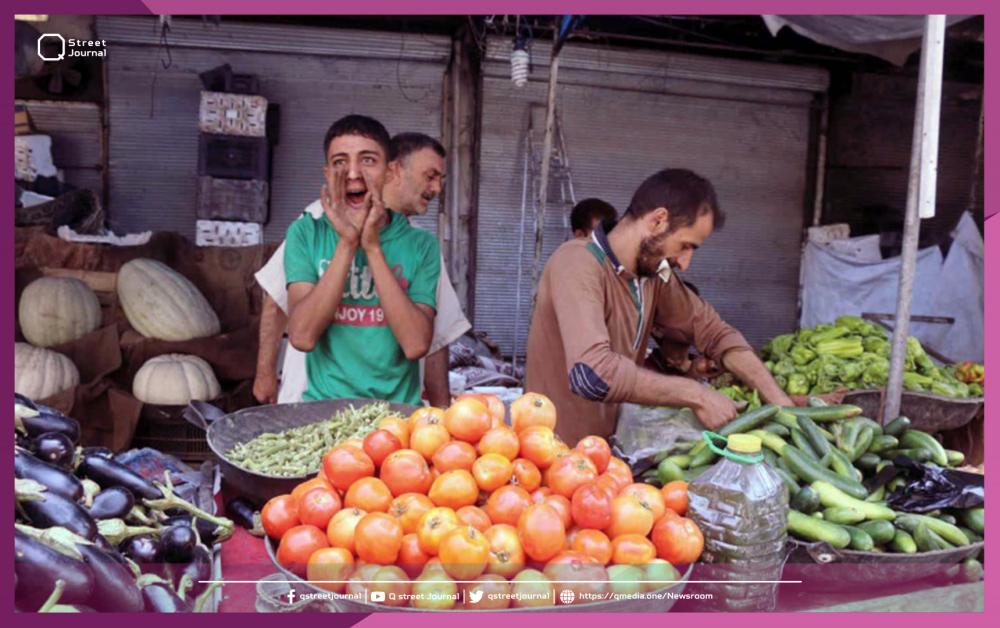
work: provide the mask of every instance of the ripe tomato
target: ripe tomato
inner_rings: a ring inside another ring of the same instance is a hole
[[[525,554],[518,536],[517,528],[512,525],[504,524],[496,524],[486,530],[485,535],[490,547],[490,554],[486,570],[487,574],[495,574],[507,578],[512,578],[525,567]]]
[[[305,494],[299,502],[299,518],[302,524],[312,525],[325,531],[330,520],[342,507],[341,499],[334,490],[326,488],[314,488]]]
[[[619,495],[635,495],[643,505],[653,512],[654,522],[659,520],[664,514],[666,510],[665,502],[659,489],[651,485],[643,483],[633,483],[622,489]]]
[[[471,471],[474,463],[477,457],[476,449],[470,444],[462,441],[454,440],[445,443],[435,452],[431,459],[435,469],[442,473],[449,471],[460,469]]]
[[[503,524],[516,525],[523,511],[532,504],[531,496],[523,488],[513,485],[508,485],[495,490],[489,497],[485,510],[491,521],[495,524]]]
[[[307,565],[306,578],[315,586],[325,590],[341,594],[346,588],[346,582],[354,570],[354,556],[344,548],[323,548],[315,551],[310,555]]]
[[[545,498],[553,494],[551,489],[543,486],[537,489],[531,493],[532,503],[543,503],[545,500]]]
[[[634,482],[633,476],[631,470],[625,462],[618,458],[612,457],[609,461],[608,466],[604,473],[611,475],[617,480],[619,490]]]
[[[577,444],[575,449],[588,457],[594,464],[598,473],[603,473],[607,467],[611,457],[611,450],[609,445],[606,440],[598,436],[591,435],[580,440]]]
[[[419,521],[423,514],[434,507],[430,499],[425,495],[418,493],[405,493],[393,499],[387,512],[399,520],[405,534],[416,532]]]
[[[544,498],[542,503],[548,504],[558,513],[565,529],[569,529],[572,525],[573,521],[572,516],[572,507],[570,501],[566,498],[560,495],[551,494]]]
[[[612,563],[619,564],[643,565],[656,557],[657,550],[653,543],[646,537],[638,534],[626,534],[616,537],[612,542]]]
[[[367,454],[353,447],[345,447],[341,446],[332,449],[324,455],[323,460],[324,473],[334,487],[341,491],[346,491],[357,479],[373,476],[375,472],[375,464]]]
[[[422,455],[428,462],[432,461],[432,456],[439,448],[450,440],[450,435],[443,425],[438,423],[431,423],[429,424],[415,427],[410,436],[410,447]]]
[[[410,578],[414,578],[421,573],[427,562],[431,557],[420,549],[418,535],[414,533],[404,534],[401,543],[397,563],[407,574]]]
[[[353,447],[358,450],[363,452],[363,439],[359,437],[352,437],[354,438],[347,439],[336,445],[335,447]]]
[[[437,610],[447,610],[455,607],[459,599],[458,585],[443,570],[439,569],[427,569],[417,577],[413,584],[412,590],[414,598],[411,603],[414,608]]]
[[[529,392],[523,395],[511,404],[511,416],[512,428],[519,434],[523,429],[533,426],[543,426],[553,430],[556,424],[556,409],[551,400],[542,394]]]
[[[621,488],[619,484],[619,478],[616,477],[605,472],[599,476],[595,482],[595,484],[607,492],[612,499],[617,496]]]
[[[445,411],[444,424],[450,434],[455,438],[473,444],[477,443],[490,428],[492,424],[491,416],[486,405],[476,399],[470,398],[464,398],[455,402]]]
[[[598,474],[594,463],[582,453],[576,452],[558,458],[547,471],[548,485],[555,493],[567,498],[571,498],[576,490],[583,485],[596,480]]]
[[[452,508],[456,510],[464,506],[475,504],[479,494],[478,484],[472,474],[464,470],[454,470],[443,473],[435,479],[428,494],[429,498],[436,506]]]
[[[372,477],[366,477],[358,480],[352,484],[345,495],[344,506],[358,508],[370,512],[387,512],[393,498],[392,493],[382,480]]]
[[[397,558],[401,545],[403,534],[402,527],[397,519],[385,513],[378,512],[366,514],[358,521],[355,531],[355,549],[359,559],[367,563],[374,563],[386,565],[394,563]]]
[[[644,536],[648,535],[653,526],[654,516],[651,510],[642,504],[638,498],[633,495],[621,495],[612,500],[612,511],[611,522],[606,531],[611,540],[623,534],[638,534]]]
[[[547,469],[556,459],[558,454],[557,439],[551,428],[540,425],[534,425],[521,429],[518,433],[520,444],[520,455],[533,463],[541,470]]]
[[[261,510],[261,522],[266,533],[273,539],[279,540],[286,532],[300,523],[298,516],[298,504],[296,499],[290,495],[280,495],[269,500]]]
[[[524,510],[519,519],[517,527],[519,539],[526,555],[535,561],[547,561],[563,550],[565,542],[565,527],[561,518],[557,511],[550,504],[533,504]]]
[[[376,429],[368,434],[364,439],[363,444],[363,448],[365,452],[376,466],[381,465],[384,459],[390,454],[403,448],[401,440],[388,430]]]
[[[516,458],[512,464],[513,475],[511,483],[521,487],[529,493],[540,487],[541,483],[541,473],[537,466],[532,462],[524,458]]]
[[[472,526],[482,533],[492,525],[492,521],[484,510],[476,506],[463,506],[455,512],[462,524]]]
[[[472,474],[479,488],[484,491],[491,492],[507,484],[513,474],[513,469],[511,461],[502,455],[494,453],[488,453],[478,458],[473,465]]]
[[[411,435],[416,428],[428,424],[438,424],[443,423],[444,415],[444,410],[434,407],[427,406],[419,408],[408,417],[407,421],[409,429]]]
[[[481,393],[463,393],[456,398],[456,400],[461,400],[465,398],[473,398],[481,402],[486,406],[491,417],[491,427],[497,427],[506,425],[506,409],[503,402],[496,395]]]
[[[605,568],[595,560],[584,554],[572,551],[564,551],[548,562],[544,569],[544,573],[556,586],[560,590],[570,589],[576,594],[574,599],[571,603],[585,603],[591,600],[583,599],[583,594],[601,595],[608,589],[608,577]],[[560,596],[558,603],[564,604]]]
[[[343,548],[349,551],[353,554],[355,551],[355,530],[358,522],[367,514],[365,511],[355,508],[344,508],[334,515],[331,519],[326,529],[328,541],[331,546]]]
[[[517,458],[520,446],[519,440],[516,433],[505,426],[491,428],[482,438],[477,445],[479,455],[484,455],[490,453],[495,453],[503,456],[510,461],[514,461]]]
[[[580,487],[573,493],[571,503],[571,512],[573,520],[578,525],[584,528],[591,528],[601,530],[607,528],[611,522],[611,509],[613,500],[607,491],[595,482],[590,482]]]
[[[296,505],[300,504],[302,497],[308,492],[315,488],[324,488],[333,489],[329,482],[325,481],[321,478],[316,477],[303,482],[299,484],[292,490],[291,495],[294,498]]]
[[[394,565],[383,566],[373,573],[369,591],[374,592],[379,592],[383,594],[383,601],[378,603],[392,607],[399,607],[408,605],[410,601],[409,597],[412,587],[411,579],[404,570]]]
[[[688,483],[682,480],[675,480],[664,485],[661,490],[661,494],[664,499],[664,503],[667,509],[671,510],[677,514],[683,516],[686,514],[688,506]]]
[[[555,605],[554,586],[542,572],[535,569],[524,569],[511,580],[512,606],[518,608],[535,608]]]
[[[401,448],[409,448],[409,440],[410,428],[407,420],[397,415],[391,415],[385,417],[377,423],[377,429],[385,430],[390,432],[398,438],[401,444]]]
[[[356,563],[354,572],[348,580],[346,589],[346,593],[360,599],[367,599],[367,592],[370,585],[370,581],[374,579],[374,575],[383,566],[376,564],[372,564]]]
[[[494,574],[484,574],[476,578],[476,583],[469,583],[461,586],[465,590],[463,608],[474,610],[500,610],[508,608],[510,604],[510,585],[505,578]],[[473,595],[474,591],[478,596],[479,602],[473,602]]]
[[[447,532],[441,539],[438,556],[446,573],[457,580],[471,580],[482,574],[486,568],[490,551],[490,545],[485,536],[473,527],[468,525],[461,525]]]
[[[306,577],[309,558],[314,551],[324,548],[329,547],[328,539],[319,528],[311,525],[299,525],[288,530],[281,538],[276,557],[281,565],[301,577]]]
[[[652,541],[656,549],[657,556],[675,565],[682,565],[695,562],[701,555],[704,545],[703,534],[695,523],[690,519],[685,517],[668,515],[661,518],[652,529]]]
[[[612,547],[612,543],[604,533],[599,530],[591,529],[581,529],[575,535],[570,545],[570,549],[586,555],[592,558],[603,565],[607,565],[611,560],[613,554]]]
[[[461,525],[456,513],[453,509],[445,507],[436,507],[424,513],[418,524],[417,533],[420,547],[422,551],[430,556],[437,556],[441,539],[448,531]]]
[[[411,449],[403,449],[392,453],[383,461],[379,470],[379,477],[389,489],[392,494],[397,497],[405,493],[426,493],[432,482],[431,472],[427,462],[422,455]]]

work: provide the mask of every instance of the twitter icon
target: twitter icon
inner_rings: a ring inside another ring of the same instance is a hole
[[[482,600],[484,593],[482,590],[473,590],[469,592],[470,603],[477,604]]]

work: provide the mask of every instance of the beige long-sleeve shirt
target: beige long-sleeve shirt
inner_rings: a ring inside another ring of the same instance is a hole
[[[596,230],[592,239],[565,242],[549,259],[542,276],[528,338],[526,390],[544,394],[554,401],[558,415],[556,433],[571,446],[586,435],[594,434],[607,438],[615,431],[619,403],[631,400],[654,322],[669,332],[672,337],[686,340],[703,354],[720,362],[728,350],[752,350],[742,335],[719,317],[718,312],[675,278],[666,283],[659,278],[636,278],[619,265],[602,230]]]

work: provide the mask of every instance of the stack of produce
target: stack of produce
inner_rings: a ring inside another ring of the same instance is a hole
[[[822,324],[775,337],[762,348],[762,358],[780,386],[790,395],[815,395],[829,393],[839,388],[856,389],[880,388],[887,383],[891,348],[887,334],[883,329],[855,316],[841,316],[832,324]],[[916,392],[926,392],[951,398],[980,397],[983,392],[981,383],[966,383],[958,378],[952,368],[936,366],[916,337],[907,337],[903,382],[905,389]]]
[[[211,580],[212,545],[232,535],[233,522],[206,512],[177,496],[168,476],[165,484],[154,484],[113,459],[112,452],[103,448],[77,448],[81,428],[76,421],[18,395],[15,402],[15,482],[16,504],[15,529],[15,604],[20,611],[177,612],[199,610],[213,591],[201,581]]]
[[[267,503],[260,513],[265,532],[278,543],[276,558],[286,569],[334,593],[384,592],[386,605],[447,609],[465,604],[470,609],[547,606],[557,603],[590,602],[609,593],[637,593],[665,588],[681,577],[675,566],[697,561],[704,542],[700,531],[685,515],[687,504],[686,483],[676,483],[662,489],[634,481],[630,470],[599,436],[584,437],[573,450],[555,436],[556,411],[550,399],[531,392],[512,403],[510,427],[506,424],[504,404],[489,396],[459,398],[449,409],[422,408],[406,419],[386,418],[366,437],[348,439],[325,453],[319,475]]]
[[[787,484],[791,497],[788,530],[791,535],[808,542],[822,541],[838,549],[906,553],[913,553],[946,549],[981,541],[984,530],[983,507],[915,514],[894,510],[885,502],[886,495],[905,484],[901,476],[870,492],[864,484],[900,456],[945,468],[961,465],[965,457],[959,452],[945,449],[932,435],[912,428],[907,417],[900,417],[883,426],[861,415],[861,408],[851,405],[827,406],[814,399],[812,407],[778,407],[770,404],[744,414],[718,431],[723,435],[746,433],[759,437],[765,447],[765,459]],[[701,441],[680,446],[684,453],[664,452],[660,467],[651,475],[669,480],[676,476],[696,477],[713,462],[717,456]],[[973,572],[977,565],[966,566]]]

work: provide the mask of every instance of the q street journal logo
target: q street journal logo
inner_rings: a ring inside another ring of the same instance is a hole
[[[37,54],[42,60],[50,62],[61,61],[66,58],[89,57],[103,57],[107,56],[106,40],[84,40],[72,38],[68,40],[58,33],[45,33],[40,35],[37,41]]]

